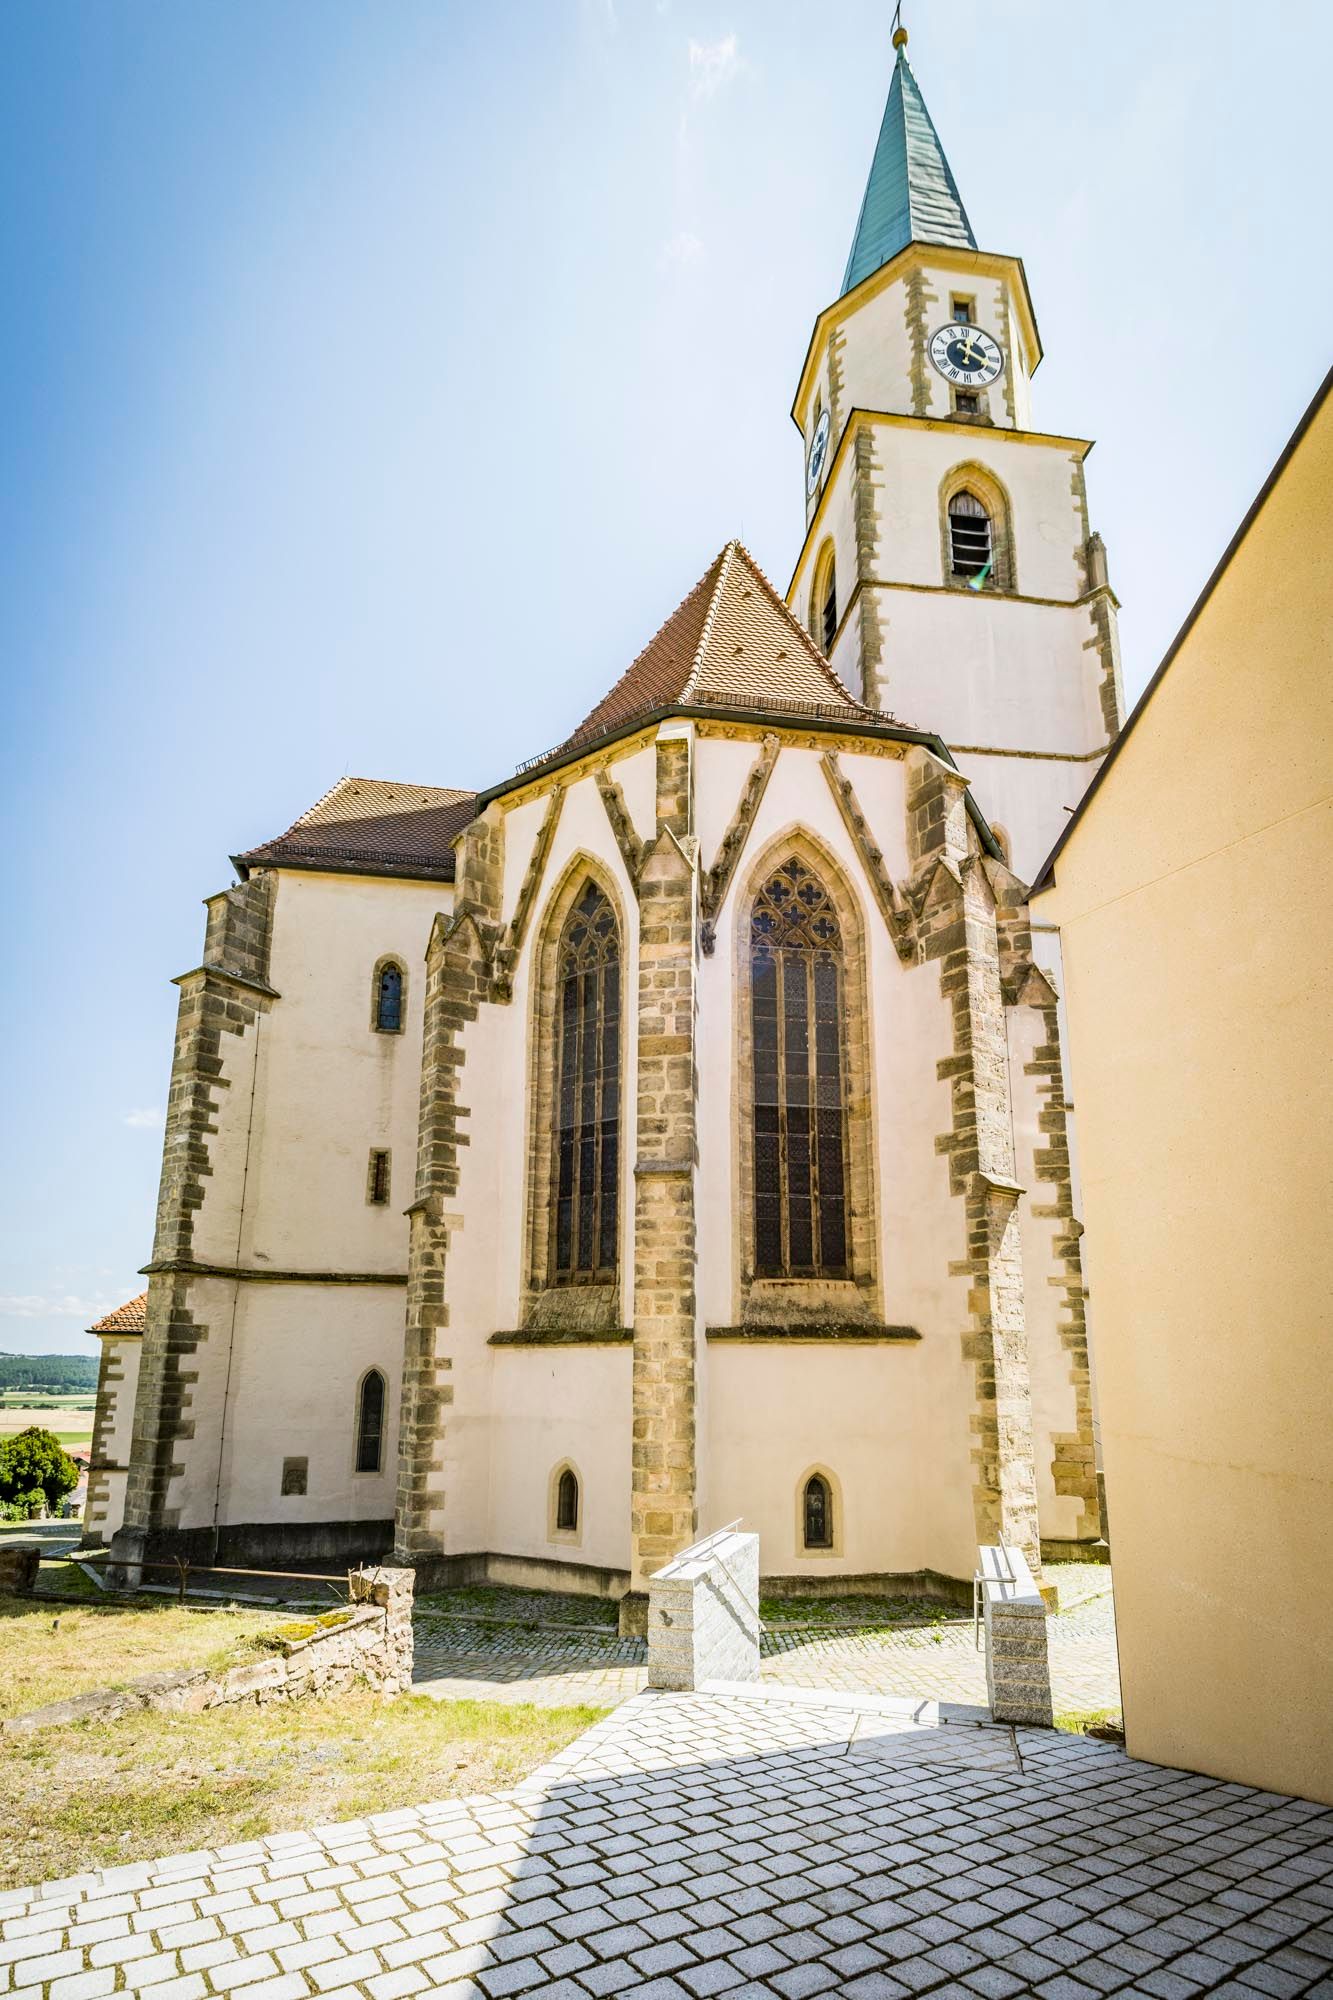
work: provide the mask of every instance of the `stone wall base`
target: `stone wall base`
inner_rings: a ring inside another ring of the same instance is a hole
[[[113,1538],[110,1581],[113,1587],[137,1586],[140,1581],[160,1583],[173,1580],[168,1572],[129,1575],[146,1563],[183,1561],[198,1569],[212,1566],[270,1568],[379,1563],[392,1551],[393,1521],[389,1519],[359,1522],[275,1523],[226,1524],[215,1531],[211,1528],[141,1530],[121,1528]]]
[[[351,1613],[341,1624],[321,1624],[304,1636],[282,1640],[274,1656],[240,1664],[219,1673],[202,1669],[151,1674],[120,1687],[92,1690],[0,1723],[0,1734],[29,1734],[46,1728],[93,1721],[107,1722],[139,1710],[191,1715],[239,1703],[263,1705],[338,1692],[362,1683],[389,1699],[408,1690],[411,1684],[413,1657],[413,1572],[379,1568],[360,1572],[351,1579]]]
[[[1109,1545],[1104,1539],[1076,1540],[1043,1538],[1040,1545],[1042,1564],[1051,1563],[1071,1562],[1109,1565],[1112,1559]]]

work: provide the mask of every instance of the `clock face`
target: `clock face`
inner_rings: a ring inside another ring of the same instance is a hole
[[[967,324],[949,323],[935,332],[929,343],[929,355],[933,366],[946,379],[964,388],[983,387],[995,381],[1001,373],[1004,363],[1002,351],[994,339],[982,329]]]
[[[830,430],[830,412],[826,409],[821,412],[816,428],[809,455],[807,467],[807,495],[813,494],[821,476],[827,453]]]

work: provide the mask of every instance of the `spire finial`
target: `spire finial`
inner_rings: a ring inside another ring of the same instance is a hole
[[[901,24],[902,0],[898,0],[898,4],[895,8],[893,23],[892,44],[895,50],[900,52],[906,47],[909,38],[907,30]]]

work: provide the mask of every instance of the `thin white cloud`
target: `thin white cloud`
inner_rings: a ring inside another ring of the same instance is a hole
[[[714,96],[735,78],[742,66],[737,35],[733,32],[712,43],[700,42],[691,37],[688,46],[691,95],[696,101]]]
[[[700,238],[689,230],[680,230],[664,245],[659,258],[660,267],[664,269],[687,266],[697,261],[703,253],[704,246]]]
[[[109,1312],[117,1302],[108,1296],[91,1299],[70,1295],[51,1297],[39,1295],[0,1295],[0,1315],[23,1319],[52,1319],[76,1317],[88,1322]]]
[[[159,1107],[147,1107],[130,1110],[124,1117],[124,1124],[128,1127],[136,1129],[161,1129],[165,1120],[165,1111]]]

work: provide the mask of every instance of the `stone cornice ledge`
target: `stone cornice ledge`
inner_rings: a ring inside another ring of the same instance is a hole
[[[272,999],[281,998],[280,992],[267,982],[215,963],[204,963],[175,977],[171,982],[180,986],[187,981],[203,976],[211,976]]]
[[[807,1343],[857,1345],[908,1344],[919,1342],[923,1337],[917,1329],[904,1326],[849,1324],[816,1325],[793,1323],[760,1326],[706,1327],[707,1341],[740,1344],[780,1344]]]
[[[633,1343],[633,1330],[628,1328],[588,1329],[572,1328],[542,1329],[531,1328],[492,1333],[487,1343],[495,1347],[610,1346],[627,1346]]]
[[[692,1159],[668,1160],[641,1159],[636,1161],[633,1171],[636,1177],[665,1176],[685,1177],[694,1172],[694,1163]]]
[[[290,1284],[329,1285],[361,1285],[405,1287],[408,1281],[406,1273],[375,1273],[327,1271],[299,1271],[209,1264],[188,1259],[164,1259],[153,1261],[141,1268],[140,1275],[177,1274],[191,1277]]]

